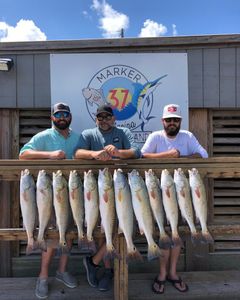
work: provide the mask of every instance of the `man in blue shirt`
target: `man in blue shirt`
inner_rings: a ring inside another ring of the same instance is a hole
[[[33,136],[29,142],[24,145],[20,151],[19,159],[29,160],[36,159],[69,159],[73,158],[74,151],[76,147],[79,137],[77,133],[73,132],[70,128],[72,117],[69,106],[64,103],[58,103],[53,106],[51,118],[52,122],[52,128],[43,131]],[[47,251],[42,253],[41,270],[37,281],[35,293],[38,298],[43,299],[48,298],[48,271],[51,260],[55,253],[55,248],[51,247],[47,247]],[[67,286],[74,289],[77,285],[76,279],[70,274],[66,270],[68,258],[68,254],[64,254],[60,257],[58,270],[56,273],[56,279],[62,282]],[[68,241],[70,245],[72,241]]]
[[[135,158],[139,158],[141,154],[140,150],[134,142],[133,137],[129,129],[125,128],[119,128],[115,126],[115,118],[111,106],[107,105],[103,105],[98,107],[96,115],[96,128],[84,130],[80,136],[79,142],[77,147],[78,149],[75,153],[75,158],[80,159],[94,159],[106,161],[116,158],[124,159]],[[98,282],[97,277],[97,268],[104,256],[106,248],[105,241],[100,247],[97,253],[91,257],[85,257],[83,261],[87,274],[88,283],[93,287],[97,287],[101,292],[110,289],[113,275],[110,260],[104,260],[105,270],[104,274]]]

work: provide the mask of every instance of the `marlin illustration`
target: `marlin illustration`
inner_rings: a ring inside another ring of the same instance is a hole
[[[162,76],[151,82],[147,82],[147,83],[143,85],[138,83],[134,83],[133,105],[137,108],[138,115],[140,120],[142,121],[141,126],[141,130],[143,131],[144,130],[144,126],[147,124],[150,119],[155,118],[154,116],[150,116],[153,104],[153,100],[150,96],[161,83],[160,80],[166,77],[168,75],[166,74]]]

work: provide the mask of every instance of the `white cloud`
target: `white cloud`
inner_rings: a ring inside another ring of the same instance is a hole
[[[175,24],[172,24],[173,36],[176,36],[178,34],[177,29]]]
[[[4,22],[0,22],[0,42],[4,42],[23,41],[45,41],[47,38],[45,34],[36,26],[32,20],[27,20],[21,19],[16,25],[15,27],[11,26]]]
[[[139,36],[140,37],[156,37],[164,35],[167,31],[167,27],[162,24],[160,24],[149,19],[147,19],[144,23],[140,33]]]
[[[104,0],[101,2],[97,0],[93,0],[93,3],[91,8],[97,12],[99,14],[100,18],[99,17],[100,27],[102,31],[103,29],[103,37],[107,38],[111,38],[120,37],[121,28],[122,29],[126,30],[128,28],[129,24],[129,20],[128,16],[113,9],[111,5],[110,5]]]

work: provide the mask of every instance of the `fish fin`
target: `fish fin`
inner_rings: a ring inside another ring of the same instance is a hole
[[[106,245],[106,252],[104,256],[105,261],[106,260],[110,260],[115,258],[119,259],[121,258],[119,253],[118,253],[115,248],[111,243],[110,245]]]
[[[30,255],[36,248],[37,250],[37,243],[33,240],[32,239],[31,243],[28,243],[26,249],[26,255]]]
[[[36,244],[36,248],[34,249],[41,249],[41,250],[46,252],[47,250],[47,245],[45,240],[44,239],[42,240],[37,240]]]
[[[170,189],[167,187],[165,190],[165,192],[168,198],[170,198],[171,194],[170,196]]]
[[[122,199],[122,190],[121,188],[118,192],[118,198],[117,198],[121,203]]]
[[[180,193],[180,194],[184,199],[186,197],[185,190],[184,188],[181,188]]]
[[[88,191],[86,194],[87,200],[89,200],[90,202],[91,198],[91,191]]]
[[[103,197],[104,200],[107,204],[108,200],[108,193],[106,192],[104,192]]]
[[[208,244],[212,244],[214,243],[214,239],[213,238],[208,230],[204,230],[206,231],[202,232],[202,238],[204,243]]]
[[[91,239],[89,239],[87,240],[88,250],[92,251],[91,252],[91,254],[95,254],[97,251],[96,244],[94,240],[93,239],[92,237]]]
[[[199,199],[201,196],[200,188],[198,186],[195,190],[195,193]]]
[[[191,233],[191,240],[194,245],[199,244],[202,240],[202,235],[200,233],[194,232],[195,233]]]
[[[141,194],[139,191],[136,191],[136,194],[137,198],[139,201],[140,203],[142,201]]]
[[[78,248],[81,249],[88,249],[88,243],[86,238],[84,234],[78,237]]]
[[[154,190],[151,190],[150,194],[153,199],[156,199],[156,194]]]
[[[148,245],[148,252],[147,256],[149,262],[150,261],[159,257],[162,256],[161,251],[157,244],[155,242],[150,245]]]

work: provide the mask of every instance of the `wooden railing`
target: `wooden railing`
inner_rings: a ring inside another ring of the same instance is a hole
[[[136,168],[143,176],[145,170],[152,168],[159,177],[163,168],[172,171],[179,167],[186,171],[192,168],[197,168],[205,180],[216,178],[240,178],[240,158],[236,157],[222,157],[220,158],[196,159],[178,158],[180,159],[161,159],[115,160],[107,162],[79,160],[62,160],[58,161],[42,160],[21,161],[19,160],[0,160],[0,181],[19,181],[21,170],[28,168],[36,178],[39,170],[44,169],[50,174],[50,173],[59,169],[68,177],[70,170],[77,170],[82,178],[84,171],[91,169],[97,174],[98,170],[107,166],[110,170],[120,168],[126,173]],[[126,244],[123,235],[118,235],[116,242],[116,247],[122,258],[123,259],[114,261],[114,299],[119,300],[124,300],[128,299],[128,266],[126,262]],[[18,228],[2,228],[0,231],[0,240],[5,241],[26,240],[26,234],[25,230]],[[213,224],[210,219],[209,229],[214,237],[215,234],[231,234],[240,233],[240,225],[236,224]],[[48,230],[45,235],[49,238],[53,238],[58,237],[58,230]],[[77,232],[74,230],[67,233],[67,237],[77,239]],[[180,233],[189,234],[189,229],[185,226],[179,226]],[[212,202],[212,198],[209,196],[209,207],[211,212]],[[97,232],[94,236],[98,237],[101,233]]]

